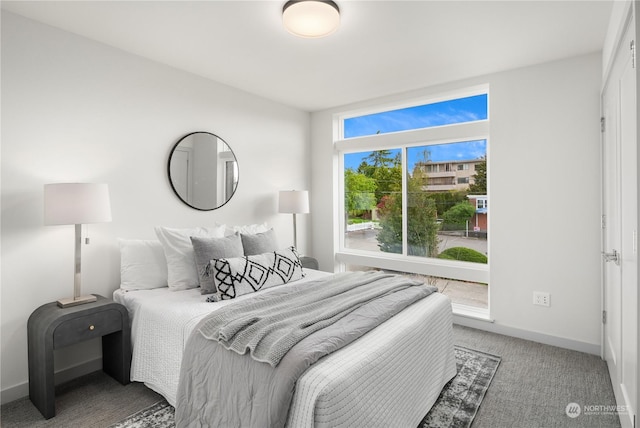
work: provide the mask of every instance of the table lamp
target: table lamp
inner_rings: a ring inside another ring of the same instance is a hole
[[[58,307],[69,307],[96,301],[96,297],[92,295],[81,296],[81,244],[82,224],[107,222],[111,222],[111,214],[108,184],[80,183],[54,183],[44,185],[44,225],[75,225],[75,259],[74,292],[73,297],[57,300]]]
[[[293,219],[294,241],[294,247],[298,249],[297,243],[296,214],[309,213],[309,195],[307,190],[293,190],[291,191],[279,191],[279,213],[293,213]]]

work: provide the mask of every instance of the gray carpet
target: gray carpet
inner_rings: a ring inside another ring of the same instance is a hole
[[[534,428],[616,428],[621,426],[617,414],[603,414],[581,415],[574,419],[567,416],[565,412],[568,403],[577,403],[582,406],[601,405],[616,405],[606,363],[598,356],[500,335],[482,332],[470,328],[454,326],[455,343],[501,356],[500,368],[496,374],[473,423],[472,428],[494,428],[511,427]]]
[[[162,397],[139,383],[131,383],[124,386],[103,372],[98,371],[63,384],[56,387],[56,416],[46,421],[27,397],[2,405],[0,412],[0,427],[5,428],[48,428],[52,427],[69,428],[104,428],[158,401]]]
[[[615,403],[606,365],[598,356],[585,354],[454,325],[454,342],[459,345],[501,356],[500,366],[470,428],[513,428],[594,427],[613,428],[620,427],[619,420],[616,415],[582,415],[574,419],[568,418],[565,413],[566,406],[572,401],[581,405],[611,405]],[[74,380],[58,388],[56,398],[57,417],[45,421],[27,397],[4,405],[0,409],[0,421],[3,428],[24,427],[86,427],[105,428],[159,401],[161,397],[138,383],[124,386],[100,372]]]

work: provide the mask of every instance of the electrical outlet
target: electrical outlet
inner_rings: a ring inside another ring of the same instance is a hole
[[[550,305],[550,294],[545,292],[540,292],[534,291],[533,294],[533,304],[536,305],[544,306],[549,307]]]

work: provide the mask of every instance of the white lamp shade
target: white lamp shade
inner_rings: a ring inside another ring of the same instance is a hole
[[[44,224],[49,225],[80,224],[110,222],[111,218],[110,198],[107,184],[82,183],[55,183],[44,185]]]
[[[338,7],[333,1],[306,0],[300,1],[290,1],[285,4],[283,11],[283,23],[286,29],[291,33],[298,36],[308,38],[317,38],[326,36],[332,33],[338,28],[340,21],[340,15]]]
[[[294,190],[292,191],[279,191],[279,213],[309,213],[309,191],[303,190],[298,191]]]

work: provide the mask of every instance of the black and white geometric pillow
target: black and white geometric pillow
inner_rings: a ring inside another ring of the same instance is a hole
[[[239,296],[301,279],[305,276],[299,257],[294,247],[263,254],[234,258],[224,258],[211,260],[209,270],[214,276],[214,281],[217,292],[208,298],[207,301],[216,301],[232,299]]]

